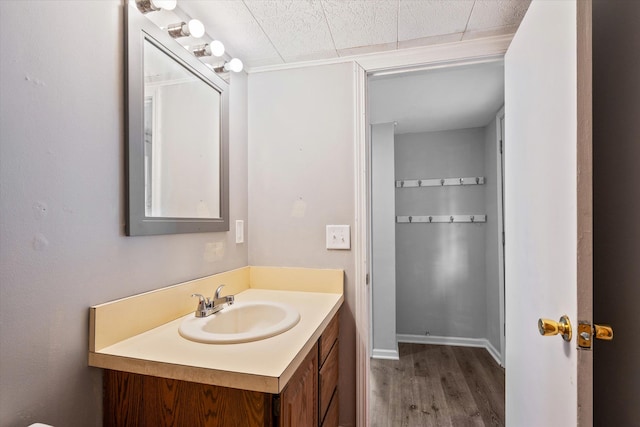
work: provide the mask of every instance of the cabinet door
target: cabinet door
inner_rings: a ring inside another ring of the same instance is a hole
[[[104,427],[159,427],[182,426],[215,427],[263,427],[272,425],[272,413],[271,394],[209,385],[110,370],[104,370],[104,388],[103,423]]]
[[[318,425],[318,348],[316,343],[287,385],[281,395],[281,427],[306,427]]]
[[[324,364],[319,371],[319,414],[320,420],[321,422],[324,418],[337,386],[338,380],[338,342],[336,341]]]

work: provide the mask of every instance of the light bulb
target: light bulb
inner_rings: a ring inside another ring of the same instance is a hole
[[[235,72],[239,72],[243,70],[243,64],[241,60],[237,58],[232,58],[226,65],[225,63],[225,68],[231,71]]]
[[[213,56],[218,57],[222,56],[224,54],[225,50],[223,43],[217,40],[214,40],[209,44],[211,52]]]
[[[175,0],[151,0],[151,3],[157,8],[161,8],[165,10],[171,10],[175,9],[177,1]]]
[[[199,38],[203,36],[205,32],[205,30],[204,26],[201,21],[200,21],[196,19],[191,19],[193,20],[190,20],[187,26],[188,27],[188,31],[191,36],[195,38]]]
[[[221,66],[215,67],[214,70],[217,73],[226,73],[230,71],[237,72],[241,72],[243,69],[243,64],[241,60],[237,58],[232,58],[231,60],[226,62]]]

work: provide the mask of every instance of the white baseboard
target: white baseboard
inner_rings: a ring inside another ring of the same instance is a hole
[[[397,349],[395,350],[377,349],[373,349],[372,352],[371,357],[376,359],[399,360],[399,353]]]
[[[486,341],[486,345],[485,347],[486,349],[494,359],[500,366],[504,367],[500,353],[487,339]]]
[[[498,364],[502,366],[500,354],[495,348],[487,339],[481,338],[446,337],[438,336],[410,335],[408,334],[397,334],[397,342],[422,344],[443,345],[475,347],[485,348]]]

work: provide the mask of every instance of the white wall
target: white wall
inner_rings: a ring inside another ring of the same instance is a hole
[[[254,74],[249,75],[249,197],[250,203],[249,234],[251,241],[249,259],[250,265],[293,266],[345,269],[345,304],[341,310],[339,367],[340,425],[347,426],[355,425],[355,333],[354,329],[355,295],[354,284],[355,264],[353,251],[329,251],[325,249],[325,224],[345,224],[351,226],[352,236],[355,219],[354,170],[355,124],[355,67],[351,64],[332,65]]]
[[[123,20],[120,0],[82,2],[76,1],[0,1],[0,318],[0,426],[22,427],[36,421],[71,427],[101,426],[101,370],[87,367],[88,306],[248,264],[247,244],[235,245],[232,232],[140,237],[125,237]],[[230,167],[230,220],[247,219],[247,103],[246,76],[234,76],[231,84]],[[224,255],[219,256],[209,249],[215,241],[225,245]]]
[[[396,224],[397,306],[397,332],[404,335],[473,338],[485,338],[487,325],[485,250],[486,224],[457,223],[411,224]],[[452,177],[479,177],[485,175],[484,132],[483,128],[396,135],[395,179],[447,178]],[[396,215],[420,215],[485,214],[485,189],[483,185],[407,188],[396,190]]]
[[[372,316],[372,358],[399,358],[396,335],[396,255],[395,232],[395,187],[394,158],[395,140],[394,133],[395,127],[393,123],[371,125],[371,218],[372,228],[371,232],[372,260],[371,264]]]

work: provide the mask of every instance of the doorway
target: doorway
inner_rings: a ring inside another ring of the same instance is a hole
[[[460,360],[453,365],[469,367],[469,361],[448,357],[454,354],[465,354],[475,361],[484,360],[468,352],[482,350],[491,364],[497,366],[504,361],[504,287],[502,151],[504,87],[503,63],[500,59],[471,64],[452,64],[445,68],[369,75],[368,80],[371,170],[371,338],[372,370],[383,377],[388,364],[380,359],[400,359],[398,366],[429,363],[421,354],[444,355],[447,360]],[[407,400],[405,407],[409,413],[418,406]],[[412,368],[403,370],[405,377],[416,370]],[[463,347],[481,347],[479,349],[458,351]],[[453,347],[433,348],[435,344]],[[500,406],[504,412],[504,396]]]

